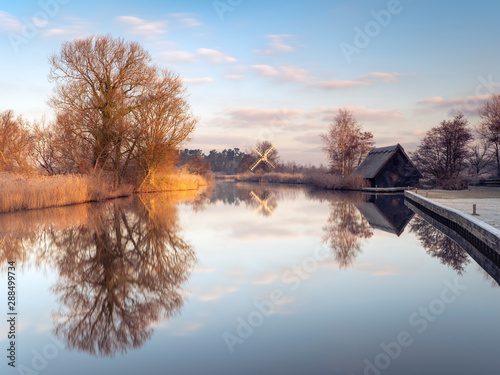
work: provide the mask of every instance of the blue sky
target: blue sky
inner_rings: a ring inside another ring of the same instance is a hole
[[[493,1],[419,1],[415,0],[363,1],[256,1],[245,0],[161,1],[103,1],[59,0],[10,2],[3,0],[0,4],[0,110],[13,109],[30,120],[52,116],[48,101],[54,86],[48,79],[49,70],[48,57],[59,50],[64,41],[93,34],[106,34],[140,42],[152,55],[156,63],[178,72],[185,80],[194,114],[199,118],[199,124],[188,147],[209,150],[237,147],[246,150],[259,140],[268,139],[278,148],[283,160],[317,164],[326,162],[318,135],[326,130],[339,107],[350,107],[365,130],[372,131],[378,146],[400,143],[408,150],[414,149],[426,131],[459,110],[465,112],[473,125],[478,123],[477,110],[489,94],[500,92],[499,49],[500,35],[499,30],[500,3]]]

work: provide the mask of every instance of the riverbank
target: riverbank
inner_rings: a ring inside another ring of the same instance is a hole
[[[492,256],[497,260],[500,258],[500,230],[481,219],[468,213],[437,202],[424,196],[429,194],[420,195],[415,192],[405,191],[405,196],[407,200],[405,202],[411,209],[413,206],[416,212],[420,211],[445,225],[459,234],[477,248],[482,249]]]
[[[473,206],[475,203],[477,216],[474,217],[500,230],[500,187],[492,187],[472,186],[467,190],[454,191],[444,190],[418,190],[418,194],[435,202],[454,209],[469,215],[473,215]]]
[[[84,203],[95,202],[130,196],[134,193],[134,188],[130,185],[122,185],[116,188],[112,187],[111,183],[98,179],[94,176],[80,175],[34,176],[30,177],[5,173],[0,173],[0,213],[5,213],[28,210],[33,210],[45,208],[66,206]],[[148,182],[137,191],[142,193],[149,192],[194,190],[209,183],[201,176],[184,173],[159,177],[154,183]]]
[[[291,184],[301,184],[310,186],[321,189],[334,190],[359,190],[367,185],[366,181],[359,177],[353,176],[349,176],[342,178],[341,176],[320,172],[311,171],[306,173],[298,173],[294,174],[288,173],[274,173],[274,172],[263,174],[246,173],[235,175],[234,176],[234,180],[238,182],[259,182],[268,183]],[[219,178],[226,179],[226,176]]]

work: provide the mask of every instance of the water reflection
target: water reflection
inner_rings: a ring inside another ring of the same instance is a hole
[[[428,254],[439,259],[441,263],[449,267],[455,271],[460,275],[462,275],[470,260],[466,251],[460,246],[447,236],[420,217],[415,217],[410,226],[410,232],[415,233],[417,238],[420,240],[422,247],[426,250]]]
[[[175,200],[170,196],[158,195],[112,202],[97,206],[77,206],[86,212],[78,223],[70,222],[66,226],[57,216],[44,222],[36,220],[42,212],[24,215],[33,221],[33,228],[23,233],[23,224],[18,223],[18,229],[9,236],[7,232],[0,238],[2,258],[11,259],[15,258],[21,266],[29,263],[35,257],[37,266],[44,262],[57,270],[59,277],[52,290],[57,296],[60,306],[59,310],[53,314],[55,335],[65,341],[68,348],[81,350],[94,355],[111,356],[140,346],[153,335],[152,324],[179,314],[184,302],[182,286],[188,279],[196,261],[196,255],[192,247],[183,239],[179,225]],[[26,243],[37,244],[32,255]]]
[[[366,219],[361,215],[354,202],[346,200],[336,202],[330,202],[331,210],[326,226],[323,228],[324,232],[323,241],[328,244],[340,268],[348,268],[352,266],[355,259],[361,253],[363,241],[373,236],[373,231]]]
[[[365,203],[367,196],[355,193],[328,192],[330,191],[312,189],[308,191],[308,196],[321,202],[327,202],[330,207],[330,213],[326,224],[323,228],[323,241],[329,248],[334,256],[339,268],[347,268],[352,267],[356,258],[362,251],[362,246],[365,241],[373,236],[373,230],[369,223],[360,212],[357,207]]]
[[[369,223],[372,228],[381,230],[399,236],[403,233],[407,225],[414,216],[414,212],[404,205],[404,194],[395,195],[391,194],[367,195],[368,199],[357,204],[357,208]]]
[[[272,185],[253,183],[220,182],[215,185],[210,201],[213,205],[220,201],[224,204],[239,206],[242,202],[256,214],[266,217],[273,216],[274,212],[278,207],[278,202],[285,199],[292,200],[296,198],[301,190],[301,187],[294,186]]]

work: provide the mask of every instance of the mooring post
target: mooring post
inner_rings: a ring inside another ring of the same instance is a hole
[[[476,204],[473,204],[473,211],[472,215],[477,216],[479,216],[476,211]]]
[[[418,186],[416,189],[416,194],[418,194]]]
[[[426,194],[427,199],[429,194],[427,191]]]

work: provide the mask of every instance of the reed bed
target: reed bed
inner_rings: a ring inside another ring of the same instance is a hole
[[[96,178],[92,176],[70,175],[45,176],[29,177],[2,173],[0,177],[0,213],[64,206],[82,203],[100,201],[108,199],[132,195],[132,186],[122,186],[116,189],[112,188],[110,183]]]

